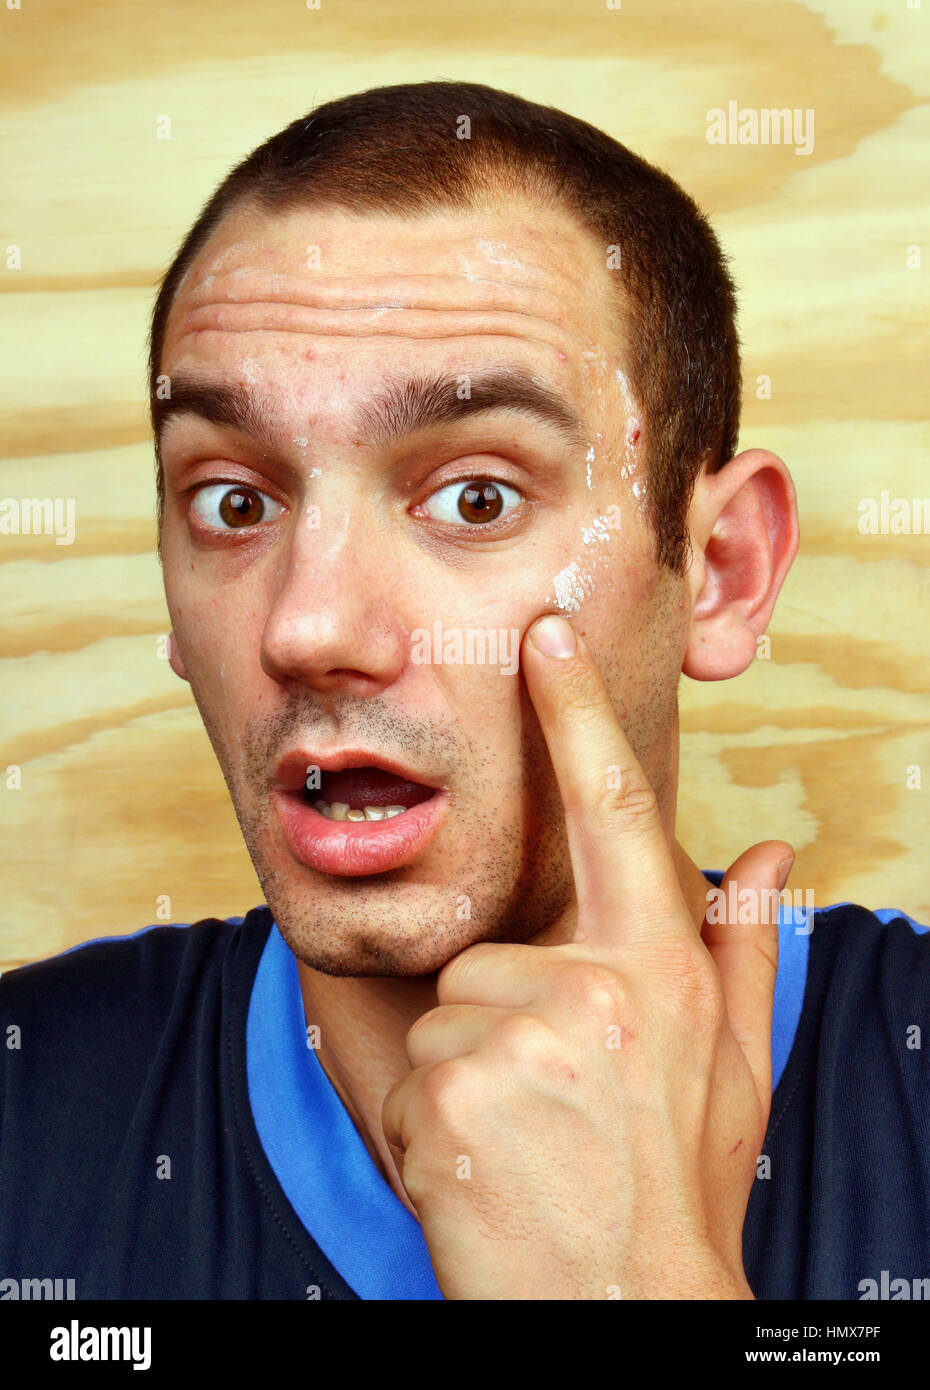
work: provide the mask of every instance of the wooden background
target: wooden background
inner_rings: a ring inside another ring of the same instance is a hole
[[[153,287],[206,197],[231,165],[280,126],[330,97],[396,81],[457,78],[487,82],[587,118],[671,172],[706,208],[719,230],[741,291],[746,390],[742,445],[771,447],[789,462],[799,490],[803,545],[771,624],[771,655],[733,683],[682,683],[683,741],[679,836],[702,866],[723,868],[751,841],[784,836],[799,849],[792,881],[822,905],[840,899],[901,908],[930,921],[927,857],[930,787],[928,536],[858,534],[860,498],[925,495],[927,269],[908,267],[908,247],[927,243],[928,11],[907,0],[622,0],[622,8],[567,0],[438,7],[432,0],[391,3],[211,0],[24,0],[0,9],[0,328],[2,432],[0,498],[75,497],[78,535],[70,547],[47,536],[0,536],[2,728],[0,734],[0,832],[4,865],[0,967],[49,954],[88,937],[125,933],[157,921],[241,914],[263,899],[191,694],[157,652],[168,621],[154,549],[152,448],[146,419],[144,345]],[[815,150],[708,145],[706,112],[728,103],[815,110]],[[756,399],[756,377],[771,376],[771,400]],[[161,116],[171,117],[171,139],[155,138]],[[21,767],[21,788],[6,786],[9,766]]]

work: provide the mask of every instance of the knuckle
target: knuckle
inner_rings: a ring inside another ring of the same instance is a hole
[[[655,792],[649,783],[625,771],[619,776],[619,786],[608,784],[601,789],[597,809],[602,816],[613,823],[620,822],[633,825],[644,823],[658,817],[658,804]]]
[[[465,1099],[465,1084],[463,1072],[458,1059],[447,1059],[435,1063],[426,1071],[419,1088],[419,1098],[426,1115],[434,1120],[441,1120],[447,1123],[461,1113]]]
[[[438,1006],[417,1017],[408,1030],[405,1040],[408,1047],[418,1045],[422,1034],[427,1033],[434,1019],[439,1012]]]
[[[550,1053],[554,1039],[550,1028],[540,1018],[526,1014],[512,1014],[501,1020],[496,1026],[494,1032],[495,1045],[509,1060],[517,1063],[542,1059]]]
[[[613,1018],[626,999],[626,991],[620,978],[612,969],[590,962],[578,962],[561,973],[557,986],[562,1002],[586,1017]]]
[[[468,983],[474,971],[479,968],[488,952],[493,950],[494,943],[477,942],[456,954],[442,966],[437,977],[437,998],[440,1005],[453,1001],[458,993],[467,990]]]

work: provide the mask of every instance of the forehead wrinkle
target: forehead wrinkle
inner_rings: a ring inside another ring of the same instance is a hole
[[[310,308],[359,309],[380,307],[389,302],[398,307],[429,309],[474,307],[488,309],[526,306],[525,313],[535,299],[547,299],[559,305],[560,297],[557,290],[538,283],[530,284],[487,277],[438,273],[376,275],[361,279],[356,275],[324,275],[316,271],[298,277],[281,272],[258,273],[247,268],[219,275],[207,274],[186,292],[191,309],[209,304],[281,303]],[[492,287],[492,295],[488,296],[486,286]]]
[[[245,304],[224,303],[204,305],[189,311],[174,346],[191,336],[212,332],[235,334],[258,333],[269,335],[274,333],[341,338],[407,337],[411,340],[502,336],[540,342],[568,354],[585,352],[585,340],[553,319],[529,315],[520,311],[454,308],[423,310],[383,306],[377,309],[322,309],[264,301]]]

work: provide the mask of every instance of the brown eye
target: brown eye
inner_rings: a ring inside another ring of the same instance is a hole
[[[203,524],[218,530],[231,529],[245,529],[273,519],[285,510],[282,505],[255,488],[227,483],[206,485],[197,490],[192,498],[191,507]]]
[[[469,523],[470,529],[495,521],[505,512],[513,512],[520,504],[523,499],[517,490],[500,482],[481,478],[461,480],[447,485],[432,495],[424,506],[427,514],[436,520],[451,524]]]
[[[224,522],[230,526],[239,526],[256,524],[263,519],[264,508],[260,495],[250,490],[227,491],[220,501],[219,512]]]
[[[500,514],[504,506],[503,498],[497,486],[490,481],[467,485],[459,496],[458,511],[465,521],[494,521]]]

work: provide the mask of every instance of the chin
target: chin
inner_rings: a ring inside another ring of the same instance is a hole
[[[474,921],[449,921],[445,903],[437,902],[435,889],[421,890],[431,901],[417,905],[410,895],[394,884],[389,897],[376,906],[361,893],[357,903],[336,902],[325,893],[288,898],[278,893],[266,897],[282,936],[298,960],[314,970],[332,976],[369,977],[408,977],[434,975],[449,960],[483,936]]]
[[[328,942],[317,926],[310,940],[302,932],[293,933],[278,921],[279,930],[298,960],[315,971],[335,977],[370,978],[432,977],[451,959],[470,944],[470,940],[452,947],[445,941],[419,939],[403,943],[389,940],[383,942],[373,939],[369,932],[361,939],[352,935]]]
[[[503,842],[493,857],[471,856],[452,863],[431,859],[389,873],[354,877],[321,875],[280,859],[273,849],[265,850],[257,836],[245,836],[251,856],[278,928],[293,954],[308,967],[325,975],[349,977],[418,977],[435,975],[448,961],[478,941],[526,943],[556,919],[569,903],[572,886],[569,869],[550,856],[546,870],[535,869],[529,882],[519,874],[521,844]]]

